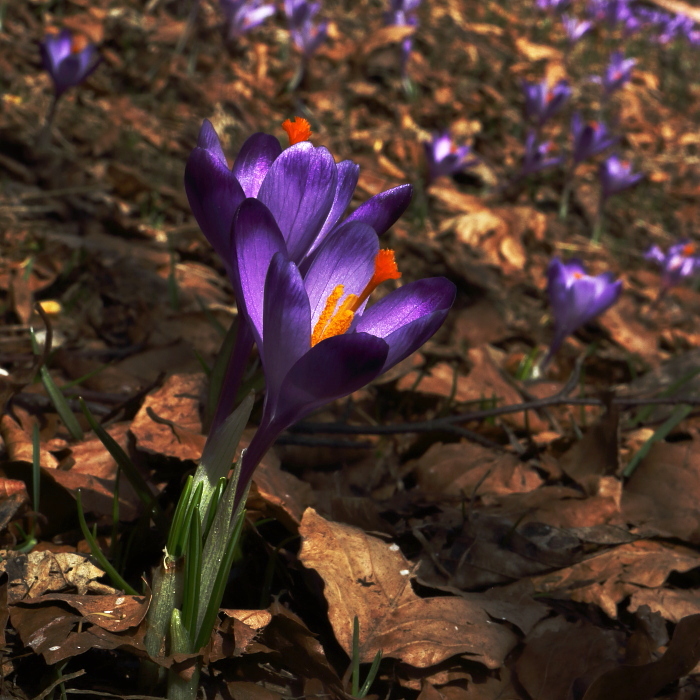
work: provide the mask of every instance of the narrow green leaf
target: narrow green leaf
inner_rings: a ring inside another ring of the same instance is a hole
[[[171,552],[174,550],[175,544],[182,536],[182,532],[184,519],[191,497],[193,488],[193,475],[188,476],[178,501],[171,525],[166,546],[166,551]]]
[[[42,366],[39,371],[42,382],[59,416],[70,433],[75,440],[82,440],[84,436],[83,431],[77,419],[70,408],[65,398],[52,379],[47,366]]]
[[[88,528],[82,507],[81,492],[79,488],[76,495],[78,515],[81,531],[89,546],[93,556],[98,562],[100,566],[109,577],[115,586],[123,590],[130,595],[138,595],[137,591],[130,586],[120,575],[107,559],[101,550],[95,538]]]
[[[360,661],[359,640],[360,632],[358,615],[354,615],[353,624],[352,651],[351,668],[351,695],[354,697],[358,697],[360,680]]]
[[[173,549],[170,553],[173,557],[178,558],[184,553],[188,538],[192,515],[196,510],[199,515],[199,509],[201,506],[201,500],[203,488],[203,484],[201,483],[194,486],[193,492],[185,511],[183,518],[183,524],[187,526],[182,528],[177,539],[174,540]]]
[[[210,373],[206,406],[206,410],[207,426],[213,418],[215,414],[222,387],[238,333],[239,318],[236,317],[227,331]]]
[[[379,650],[375,656],[365,681],[356,697],[361,699],[365,697],[369,691],[370,688],[376,677],[383,654],[382,650]]]
[[[623,478],[629,478],[642,460],[646,457],[655,442],[665,439],[674,428],[692,412],[693,406],[686,404],[681,404],[676,407],[671,415],[653,434],[640,448],[625,468],[623,474]]]
[[[198,507],[194,507],[191,518],[188,536],[187,549],[185,556],[185,582],[183,596],[183,624],[190,636],[190,641],[194,643],[195,633],[194,626],[198,610],[201,578],[202,542],[201,520]]]

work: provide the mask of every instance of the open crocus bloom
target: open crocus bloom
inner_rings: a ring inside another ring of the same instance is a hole
[[[632,172],[632,167],[629,162],[623,161],[613,154],[599,166],[599,176],[601,184],[601,195],[603,199],[607,198],[637,184],[644,178],[644,173],[636,173]]]
[[[229,41],[236,40],[248,31],[260,25],[266,19],[275,14],[275,7],[271,4],[261,5],[262,0],[220,0],[222,10],[225,16],[226,30],[226,34]]]
[[[679,284],[683,279],[694,275],[700,268],[700,256],[697,245],[689,241],[683,241],[672,245],[665,254],[658,246],[654,245],[645,253],[644,257],[657,263],[662,268],[662,287],[666,289]]]
[[[54,83],[57,98],[61,96],[67,89],[77,85],[87,78],[97,67],[100,61],[94,45],[78,35],[74,36],[69,31],[65,29],[56,35],[48,34],[40,44],[41,53],[44,66]]]
[[[573,159],[575,165],[602,152],[617,142],[618,138],[610,135],[604,123],[600,122],[593,122],[585,123],[579,113],[573,113],[571,124],[571,128],[573,143]]]
[[[634,58],[625,59],[623,52],[615,51],[611,56],[610,62],[602,79],[603,86],[607,95],[611,94],[620,88],[631,79],[632,71],[637,62]]]
[[[392,251],[380,251],[377,234],[369,225],[355,220],[331,233],[322,244],[304,272],[292,259],[284,233],[267,207],[256,199],[246,199],[237,211],[233,226],[234,257],[238,283],[236,291],[240,311],[248,321],[259,350],[266,380],[266,396],[261,423],[244,457],[241,478],[241,489],[245,486],[258,462],[282,430],[325,403],[352,393],[412,353],[434,334],[443,322],[455,296],[455,285],[443,278],[425,279],[405,285],[371,306],[366,306],[369,295],[382,281],[399,277]]]
[[[525,113],[527,117],[533,119],[541,126],[562,108],[572,93],[566,81],[562,80],[550,87],[546,80],[540,83],[523,82],[523,89],[525,96]]]
[[[543,363],[543,367],[547,365],[550,359],[557,351],[566,337],[601,314],[616,302],[621,292],[622,282],[614,279],[610,272],[595,276],[588,275],[580,260],[574,259],[566,263],[556,258],[550,262],[547,270],[548,282],[547,290],[555,321],[555,334],[548,353]]]
[[[471,150],[469,146],[463,146],[459,147],[454,144],[449,134],[445,132],[441,134],[434,134],[431,141],[424,143],[429,179],[432,181],[443,175],[451,175],[467,167],[474,165],[478,162],[475,158],[469,159]]]
[[[349,160],[337,163],[325,147],[315,147],[306,140],[311,135],[308,121],[298,119],[284,122],[291,146],[283,151],[276,137],[258,132],[245,141],[230,169],[219,140],[211,123],[205,120],[200,131],[198,144],[189,157],[185,172],[185,189],[194,215],[205,236],[223,261],[234,289],[239,289],[237,268],[233,264],[233,246],[236,233],[232,226],[234,214],[245,198],[257,198],[266,205],[283,235],[289,259],[306,268],[319,246],[330,233],[352,222],[363,222],[380,235],[387,231],[405,210],[412,196],[412,186],[404,185],[379,193],[362,204],[342,222],[340,220],[351,201],[359,175],[359,166]],[[237,340],[212,430],[224,420],[231,410],[253,342],[245,318],[241,315]]]

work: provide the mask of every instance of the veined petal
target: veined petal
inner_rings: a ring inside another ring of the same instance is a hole
[[[282,152],[278,139],[271,135],[263,133],[255,133],[245,141],[236,158],[232,170],[233,174],[240,184],[246,197],[256,197],[262,183],[272,164]]]
[[[272,259],[276,253],[282,253],[288,260],[285,242],[271,212],[256,198],[245,199],[236,212],[231,229],[232,245],[235,273],[232,280],[237,302],[250,321],[258,348],[262,348],[265,288],[266,278]]]
[[[379,247],[377,235],[371,227],[363,223],[353,222],[330,234],[314,256],[304,279],[311,310],[311,329],[315,326],[330,294],[341,283],[344,287],[344,293],[358,295],[362,292],[372,276],[376,257]]]
[[[368,224],[376,231],[377,235],[381,235],[387,231],[405,211],[411,201],[413,189],[412,185],[406,184],[391,189],[374,196],[358,207],[347,219],[344,225],[352,221],[358,221]]]
[[[271,166],[258,192],[258,198],[269,208],[276,220],[287,244],[290,259],[299,262],[311,247],[331,209],[336,191],[338,175],[335,162],[329,151],[323,147],[315,148],[306,140],[284,150]]]
[[[270,415],[268,420],[273,421],[283,429],[328,402],[352,393],[374,379],[381,371],[388,353],[388,345],[383,339],[364,333],[351,333],[332,337],[322,341],[305,353],[290,370],[280,389],[276,403],[265,408]]]
[[[220,159],[214,143],[211,149],[200,147],[195,148],[188,159],[185,171],[185,190],[193,213],[203,233],[214,249],[222,258],[229,268],[231,261],[230,234],[234,213],[245,197],[242,188],[227,166],[225,160]],[[209,139],[209,135],[205,133],[204,140]]]
[[[264,343],[259,347],[266,379],[266,390],[270,401],[276,401],[277,393],[285,377],[291,368],[310,348],[310,315],[309,302],[301,275],[296,265],[288,260],[286,254],[276,252],[270,264],[265,283],[263,322]]]
[[[346,160],[337,164],[338,180],[334,200],[330,211],[316,239],[310,249],[309,254],[317,249],[321,243],[336,224],[349,205],[359,178],[359,166],[350,160]]]
[[[432,336],[442,324],[455,299],[456,291],[455,285],[445,278],[439,277],[419,280],[405,285],[388,295],[366,310],[353,327],[355,332],[366,332],[386,340],[389,345],[389,352],[382,371],[385,371],[412,353]]]

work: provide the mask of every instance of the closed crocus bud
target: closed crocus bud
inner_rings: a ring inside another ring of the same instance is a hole
[[[603,199],[607,198],[637,184],[644,177],[644,173],[633,173],[629,162],[620,160],[618,157],[613,155],[600,165],[599,175],[601,184],[601,192]]]
[[[700,256],[697,244],[686,240],[672,245],[665,254],[658,246],[653,246],[646,252],[644,257],[655,262],[662,269],[662,288],[667,289],[678,284],[684,279],[695,275],[700,269]]]
[[[44,67],[48,72],[54,84],[56,97],[60,97],[66,90],[83,82],[97,67],[100,61],[95,46],[80,35],[73,35],[65,29],[57,34],[47,34],[41,43],[40,48]]]
[[[563,161],[563,157],[548,157],[554,147],[552,142],[548,142],[538,143],[535,132],[531,130],[526,138],[525,147],[525,151],[521,173],[524,177],[548,168],[560,165]]]
[[[542,366],[545,367],[560,347],[565,338],[604,312],[617,301],[621,292],[622,282],[614,279],[613,274],[608,272],[597,276],[592,276],[587,274],[580,260],[574,259],[566,263],[555,257],[550,263],[547,272],[548,280],[547,291],[554,318],[554,336],[548,353]]]
[[[546,81],[539,83],[523,82],[523,89],[525,96],[525,112],[527,117],[534,120],[541,126],[561,109],[571,94],[571,90],[566,81],[562,80],[550,87]]]
[[[571,129],[573,144],[573,160],[576,165],[583,161],[596,155],[602,152],[616,143],[618,138],[610,135],[604,123],[600,122],[593,122],[584,123],[580,113],[574,113],[571,124]]]
[[[574,44],[591,29],[593,25],[592,22],[585,20],[578,20],[577,18],[566,15],[562,15],[562,23],[568,39],[571,44]]]

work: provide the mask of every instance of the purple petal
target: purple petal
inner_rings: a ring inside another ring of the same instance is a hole
[[[238,305],[249,318],[259,348],[263,346],[263,320],[266,277],[272,260],[276,253],[281,253],[287,258],[286,245],[272,214],[258,199],[245,199],[236,212],[231,230],[235,273],[232,280]]]
[[[232,170],[233,174],[239,182],[246,197],[257,197],[260,187],[272,164],[280,156],[282,149],[278,139],[271,135],[263,133],[255,133],[245,141],[236,158]]]
[[[344,295],[351,294],[360,295],[372,276],[379,245],[376,232],[368,225],[358,222],[353,222],[332,233],[315,254],[304,280],[311,309],[311,328],[315,327],[328,297],[338,284],[344,285]]]
[[[310,349],[291,369],[281,387],[277,404],[269,408],[274,413],[276,424],[286,427],[328,402],[347,395],[359,389],[378,376],[384,365],[388,351],[388,344],[382,339],[366,333],[350,333],[332,337],[322,341]]]
[[[242,188],[227,166],[224,158],[223,162],[219,156],[220,147],[212,146],[211,150],[199,146],[193,150],[188,160],[185,171],[185,189],[192,211],[204,235],[230,271],[231,259],[230,236],[234,213],[245,197]],[[204,140],[209,138],[205,132]]]
[[[350,203],[359,177],[359,166],[350,160],[346,160],[337,164],[338,181],[334,199],[330,212],[309,252],[312,252],[318,248],[320,244],[334,227]]]
[[[439,277],[419,280],[403,286],[382,299],[367,310],[352,329],[357,332],[366,332],[386,340],[389,345],[389,352],[382,371],[385,371],[415,351],[433,335],[443,323],[454,301],[456,293],[456,286],[446,278]]]
[[[209,151],[211,155],[228,168],[227,161],[217,133],[209,120],[205,119],[202,124],[198,137],[197,143],[197,147]]]
[[[301,275],[293,262],[288,261],[286,254],[277,253],[273,256],[267,275],[265,285],[263,330],[264,342],[260,348],[265,375],[268,400],[274,401],[285,377],[291,368],[310,348],[311,327],[309,302]]]
[[[284,150],[271,166],[259,190],[258,197],[269,209],[275,218],[285,239],[291,260],[299,262],[311,247],[330,211],[335,197],[338,176],[335,162],[329,151],[323,147],[315,148],[308,142],[301,142]]]
[[[373,228],[380,236],[388,230],[404,212],[411,201],[413,189],[412,185],[406,184],[388,190],[374,196],[358,207],[347,219],[345,223],[353,221],[359,221],[367,224]]]

